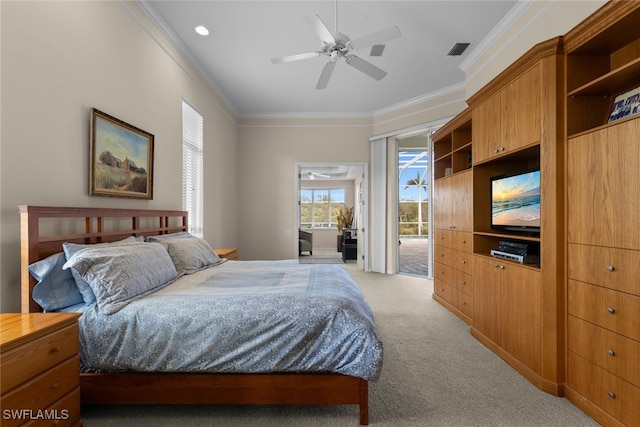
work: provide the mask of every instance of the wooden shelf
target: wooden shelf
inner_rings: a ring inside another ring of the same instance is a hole
[[[435,179],[446,177],[465,170],[471,169],[472,149],[472,131],[471,112],[467,109],[462,112],[457,116],[437,131],[432,137],[433,143],[434,159],[434,175]]]
[[[640,24],[640,2],[621,2],[615,6],[608,4],[565,36],[567,91],[567,135],[572,137],[583,132],[597,129],[608,124],[608,118],[614,98],[620,94],[640,86],[640,35],[638,31]]]

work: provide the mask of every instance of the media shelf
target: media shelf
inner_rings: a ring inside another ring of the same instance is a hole
[[[607,123],[613,102],[617,95],[639,87],[640,63],[640,37],[638,30],[640,23],[640,5],[636,2],[622,2],[606,21],[595,15],[590,22],[576,30],[568,33],[565,39],[567,87],[567,135],[571,137],[584,132],[619,123],[620,121]],[[605,28],[611,22],[617,20],[616,24]]]
[[[529,247],[529,255],[540,255],[540,244],[541,240],[539,237],[521,236],[512,234],[494,233],[474,232],[473,243],[474,254],[494,258],[491,254],[491,250],[499,250],[500,246],[500,242],[504,241],[516,243],[526,243]],[[540,261],[534,264],[524,264],[508,260],[500,259],[500,262],[510,262],[527,267],[540,269]]]

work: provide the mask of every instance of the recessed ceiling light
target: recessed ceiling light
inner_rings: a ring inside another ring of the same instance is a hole
[[[207,36],[209,34],[209,30],[204,26],[203,25],[199,25],[195,27],[195,31],[199,34],[203,36]]]

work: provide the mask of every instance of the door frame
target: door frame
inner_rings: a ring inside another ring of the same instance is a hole
[[[358,232],[357,247],[357,264],[360,269],[366,271],[370,271],[368,268],[369,263],[368,238],[369,213],[368,206],[368,163],[364,162],[345,162],[338,161],[334,162],[300,162],[295,164],[296,181],[296,205],[295,216],[296,230],[300,229],[300,206],[301,202],[300,197],[302,187],[301,170],[304,167],[356,166],[360,167],[362,172],[361,191],[359,192],[354,179],[354,217],[356,214],[355,204],[359,204],[358,209],[360,213],[360,221],[356,223]],[[298,253],[297,239],[294,239],[296,253]]]

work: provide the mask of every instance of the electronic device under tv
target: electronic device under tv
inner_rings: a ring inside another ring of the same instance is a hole
[[[540,170],[528,170],[506,175],[498,176],[490,178],[491,198],[491,228],[499,231],[512,232],[536,237],[540,232]]]

